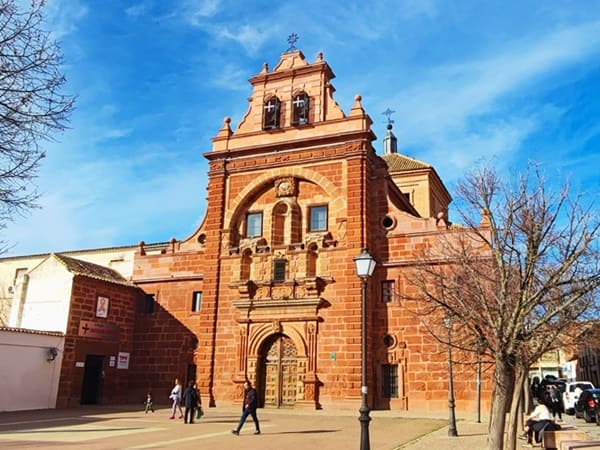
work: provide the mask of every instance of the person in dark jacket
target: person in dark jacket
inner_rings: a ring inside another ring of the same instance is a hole
[[[184,423],[194,423],[194,415],[195,409],[199,403],[198,392],[195,387],[195,381],[189,381],[188,385],[184,392],[183,397],[184,404],[185,408],[184,419]]]
[[[242,410],[242,414],[239,421],[237,428],[231,431],[233,435],[239,435],[240,431],[249,415],[251,416],[255,425],[255,430],[254,434],[260,434],[260,428],[259,421],[256,414],[256,410],[258,405],[258,402],[256,390],[252,387],[251,382],[247,380],[244,384],[244,398]]]

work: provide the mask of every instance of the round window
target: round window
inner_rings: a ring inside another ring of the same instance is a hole
[[[390,229],[394,227],[395,223],[394,219],[388,215],[387,215],[383,218],[382,223],[383,227],[386,229]]]
[[[384,344],[387,348],[390,348],[394,346],[396,342],[395,338],[391,335],[387,334],[389,335],[384,336],[383,340]]]

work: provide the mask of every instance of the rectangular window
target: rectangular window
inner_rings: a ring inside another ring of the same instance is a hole
[[[326,231],[328,228],[328,210],[326,205],[322,206],[314,206],[309,208],[309,219],[310,223],[309,226],[309,231],[313,232],[316,231]]]
[[[398,398],[398,364],[386,364],[382,366],[382,390],[383,388],[382,397],[385,398]]]
[[[392,280],[384,280],[386,281],[382,281],[381,285],[382,289],[382,302],[385,303],[389,303],[393,301],[395,289],[394,281]]]
[[[155,303],[155,295],[153,294],[146,294],[145,298],[144,309],[144,313],[146,314],[150,314],[154,313]]]
[[[202,302],[202,292],[200,291],[194,291],[193,294],[192,302],[192,306],[191,308],[192,312],[199,312],[201,308]]]
[[[248,213],[246,219],[246,237],[258,237],[262,236],[262,212],[258,212],[256,213]]]
[[[285,281],[286,277],[286,260],[284,259],[275,259],[273,262],[273,280],[276,281]]]

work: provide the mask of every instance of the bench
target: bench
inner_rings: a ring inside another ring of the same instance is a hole
[[[564,427],[560,430],[552,431],[542,431],[542,448],[546,450],[561,450],[561,443],[567,441],[585,441],[587,436],[585,432],[571,427]]]

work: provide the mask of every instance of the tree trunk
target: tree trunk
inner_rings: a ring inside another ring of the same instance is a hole
[[[515,381],[510,412],[507,434],[506,450],[516,450],[516,436],[520,433],[519,422],[519,412],[523,409],[521,408],[522,402],[522,395],[523,387],[526,381],[527,375],[527,369],[518,363],[515,369]]]
[[[494,376],[496,381],[493,396],[492,407],[489,430],[488,446],[489,450],[503,450],[505,424],[506,420],[505,416],[509,399],[509,391],[511,374],[511,370],[504,355],[498,355],[495,362]]]

